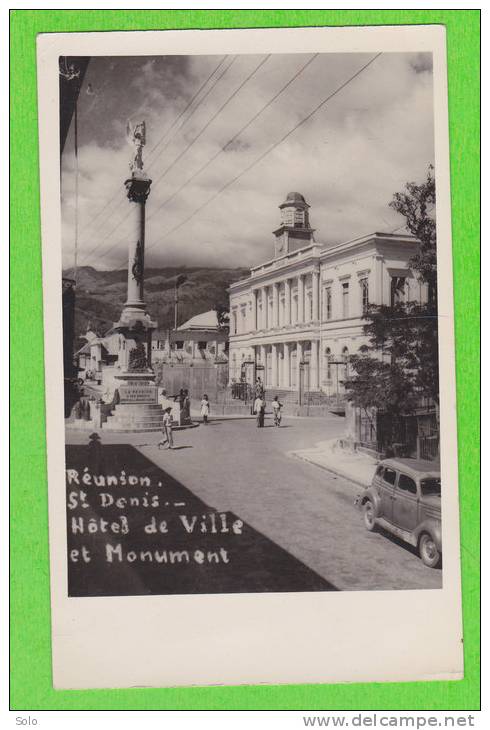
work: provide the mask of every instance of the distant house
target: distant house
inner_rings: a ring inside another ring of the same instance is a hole
[[[211,310],[192,317],[175,330],[169,331],[155,330],[152,341],[152,359],[155,363],[159,360],[169,360],[175,362],[205,362],[227,361],[228,337],[227,332],[221,328],[218,322],[216,310]]]
[[[101,382],[103,378],[102,373],[103,369],[114,366],[118,359],[119,352],[126,344],[123,337],[119,334],[111,333],[102,338],[91,330],[89,325],[86,333],[83,337],[86,341],[76,354],[78,362],[79,377],[83,380],[91,380]]]
[[[154,364],[167,362],[176,364],[181,363],[187,364],[227,362],[228,338],[227,331],[221,328],[218,322],[216,311],[211,310],[191,318],[174,331],[156,329],[153,333],[151,344],[151,360]],[[111,328],[103,337],[98,336],[89,326],[83,338],[87,341],[75,354],[78,365],[79,379],[100,383],[108,382],[121,367],[120,363],[124,362],[128,353],[121,352],[127,347],[127,341],[122,335]]]

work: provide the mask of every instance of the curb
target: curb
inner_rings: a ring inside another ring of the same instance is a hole
[[[317,467],[342,478],[346,479],[356,485],[365,489],[369,485],[353,477],[348,473],[339,469],[335,469],[329,466],[327,466],[307,456],[303,455],[299,452],[293,452],[288,453],[289,456],[313,465]]]

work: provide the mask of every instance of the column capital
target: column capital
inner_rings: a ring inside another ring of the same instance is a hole
[[[145,203],[149,195],[152,181],[151,179],[144,177],[133,177],[126,180],[124,184],[126,188],[128,199],[132,202],[141,203]]]

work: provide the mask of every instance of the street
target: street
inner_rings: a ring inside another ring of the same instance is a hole
[[[333,415],[325,418],[284,418],[280,429],[272,425],[272,416],[268,415],[264,429],[257,429],[254,419],[212,419],[209,425],[174,432],[175,450],[158,450],[157,444],[161,437],[158,433],[124,434],[101,434],[103,445],[130,443],[144,456],[192,492],[195,497],[218,511],[230,511],[278,546],[289,553],[338,590],[434,589],[442,586],[442,571],[425,567],[412,548],[381,532],[368,532],[364,527],[361,514],[353,503],[361,488],[348,480],[290,456],[291,451],[310,447],[316,443],[340,436],[344,428],[343,419]],[[88,433],[67,431],[67,444],[87,444]]]

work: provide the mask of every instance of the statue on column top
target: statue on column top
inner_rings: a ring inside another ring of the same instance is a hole
[[[129,167],[133,175],[142,173],[143,169],[143,148],[146,143],[146,126],[144,121],[143,121],[134,125],[132,125],[128,119],[126,130],[126,137],[128,142],[134,149],[134,155],[131,160]]]

